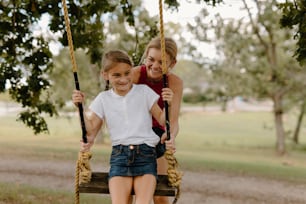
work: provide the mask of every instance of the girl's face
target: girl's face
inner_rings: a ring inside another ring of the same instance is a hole
[[[103,76],[105,80],[109,80],[110,83],[115,93],[122,96],[126,95],[128,93],[132,86],[133,81],[132,80],[132,70],[131,72],[132,67],[129,65],[125,63],[118,63],[108,71],[107,72],[103,72]]]
[[[147,70],[147,74],[149,79],[157,81],[162,80],[162,73],[163,75],[162,68],[162,61],[161,50],[154,48],[150,48],[148,51],[145,63]],[[175,63],[172,63],[168,54],[166,54],[166,61],[167,73],[170,67],[171,68],[173,67]]]

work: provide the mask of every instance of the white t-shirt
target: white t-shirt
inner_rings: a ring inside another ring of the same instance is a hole
[[[121,96],[115,93],[112,89],[107,91],[100,92],[98,96],[94,100],[89,107],[89,109],[106,122],[110,135],[113,146],[121,144],[124,145],[128,145],[132,144],[135,145],[144,143],[155,148],[160,139],[152,130],[152,117],[150,110],[154,103],[158,100],[159,96],[151,89],[145,85],[133,85],[132,88],[125,96]]]

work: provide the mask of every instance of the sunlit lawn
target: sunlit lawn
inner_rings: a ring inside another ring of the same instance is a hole
[[[306,142],[305,129],[302,129],[300,140],[301,145],[293,146],[291,141],[287,139],[288,154],[282,157],[278,156],[275,151],[275,144],[276,138],[273,126],[273,119],[271,113],[267,112],[240,112],[238,113],[220,113],[202,114],[204,113],[183,114],[180,118],[181,129],[179,137],[177,140],[178,152],[177,154],[184,163],[184,165],[192,169],[210,169],[222,171],[248,173],[282,178],[286,177],[292,179],[306,179],[306,152],[302,150]]]
[[[180,164],[180,168],[184,171],[188,170],[202,172],[213,170],[233,174],[239,174],[270,177],[277,179],[283,179],[298,182],[306,182],[306,145],[305,127],[301,131],[300,144],[296,146],[288,139],[287,144],[288,154],[282,157],[278,156],[275,151],[275,135],[272,115],[267,112],[240,112],[238,113],[183,113],[180,117],[180,133],[176,139],[177,151],[176,155]],[[24,126],[21,122],[16,122],[15,116],[8,116],[4,117],[0,117],[0,155],[12,155],[25,158],[63,160],[76,161],[81,135],[80,125],[77,117],[63,117],[47,119],[50,130],[50,134],[33,135],[32,131]],[[107,166],[110,149],[109,138],[106,144],[97,143],[92,150],[94,155],[92,162],[100,162]],[[286,129],[292,128],[294,124],[290,118],[286,115],[285,119]]]
[[[193,169],[193,167],[188,165],[184,165],[184,162],[191,163],[189,162],[201,160],[204,162],[200,169],[206,169],[205,161],[217,161],[246,163],[263,164],[278,164],[288,162],[294,166],[306,167],[306,155],[302,148],[306,143],[305,129],[302,129],[300,141],[300,145],[293,148],[291,141],[288,139],[287,143],[288,149],[288,154],[283,157],[277,156],[274,149],[276,137],[273,126],[273,119],[271,114],[267,112],[241,112],[239,113],[183,113],[180,118],[180,133],[177,138],[176,142],[177,148],[177,157],[182,159],[182,168]],[[46,134],[34,135],[31,129],[27,128],[20,122],[16,122],[15,116],[9,116],[5,117],[0,117],[1,128],[0,129],[0,142],[1,146],[0,153],[20,155],[32,157],[48,157],[56,159],[75,159],[77,154],[81,137],[81,131],[77,117],[68,117],[48,118],[48,123],[50,130],[50,134]],[[102,154],[107,161],[110,149],[109,138],[107,138],[107,144],[96,143],[93,149],[94,154]]]

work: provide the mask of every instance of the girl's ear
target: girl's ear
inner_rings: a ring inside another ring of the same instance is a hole
[[[170,66],[172,69],[175,65],[177,61],[176,60],[172,60],[171,64],[170,65]]]
[[[176,60],[172,60],[171,63],[168,68],[168,71],[172,70],[172,67],[173,69],[176,63]]]
[[[108,77],[108,76],[107,72],[101,71],[101,74],[104,80],[109,80]]]

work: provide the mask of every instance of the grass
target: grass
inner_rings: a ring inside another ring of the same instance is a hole
[[[177,139],[177,146],[178,150],[177,154],[184,166],[190,169],[215,170],[237,173],[242,172],[248,174],[273,177],[279,179],[302,180],[306,181],[306,173],[302,172],[306,170],[306,163],[304,162],[306,158],[305,149],[300,148],[306,144],[305,129],[302,130],[300,140],[302,145],[294,146],[290,140],[287,140],[288,154],[282,157],[278,156],[275,151],[275,144],[276,138],[273,126],[273,119],[271,114],[267,112],[241,112],[237,113],[208,114],[198,113],[189,113],[183,114],[180,118],[181,129],[180,134]]]
[[[211,171],[225,172],[231,174],[239,174],[255,176],[266,177],[294,182],[306,182],[306,150],[305,145],[306,141],[305,128],[301,131],[300,145],[294,146],[289,139],[287,142],[288,154],[282,157],[278,156],[275,152],[275,133],[273,127],[273,119],[271,114],[266,112],[240,112],[238,113],[216,113],[212,114],[194,113],[183,113],[180,118],[180,123],[181,127],[180,132],[176,140],[177,150],[176,156],[183,171],[196,171],[200,172]],[[7,116],[5,117],[0,117],[0,154],[5,155],[13,155],[31,159],[31,158],[55,160],[75,161],[77,156],[81,134],[79,123],[77,117],[67,118],[69,117],[48,118],[48,122],[50,130],[50,134],[33,135],[32,131],[28,129],[20,122],[16,122],[15,116]],[[0,202],[11,203],[43,203],[44,198],[51,199],[50,203],[70,203],[72,202],[65,202],[73,197],[73,193],[69,192],[53,191],[49,189],[39,189],[27,186],[19,186],[16,184],[0,184]],[[110,150],[110,145],[106,144],[96,143],[92,150],[94,155],[99,155],[99,157],[93,157],[92,162],[101,162],[106,166]],[[83,203],[101,203],[101,196],[88,195],[84,197]],[[285,121],[286,128],[290,128],[292,119]]]
[[[15,204],[55,204],[74,203],[74,194],[70,192],[59,191],[47,189],[40,189],[25,185],[14,184],[8,183],[0,183],[0,203]],[[92,195],[84,195],[80,196],[80,203],[85,204],[89,204],[102,203],[109,204],[111,203],[109,198],[98,195],[90,194]]]

